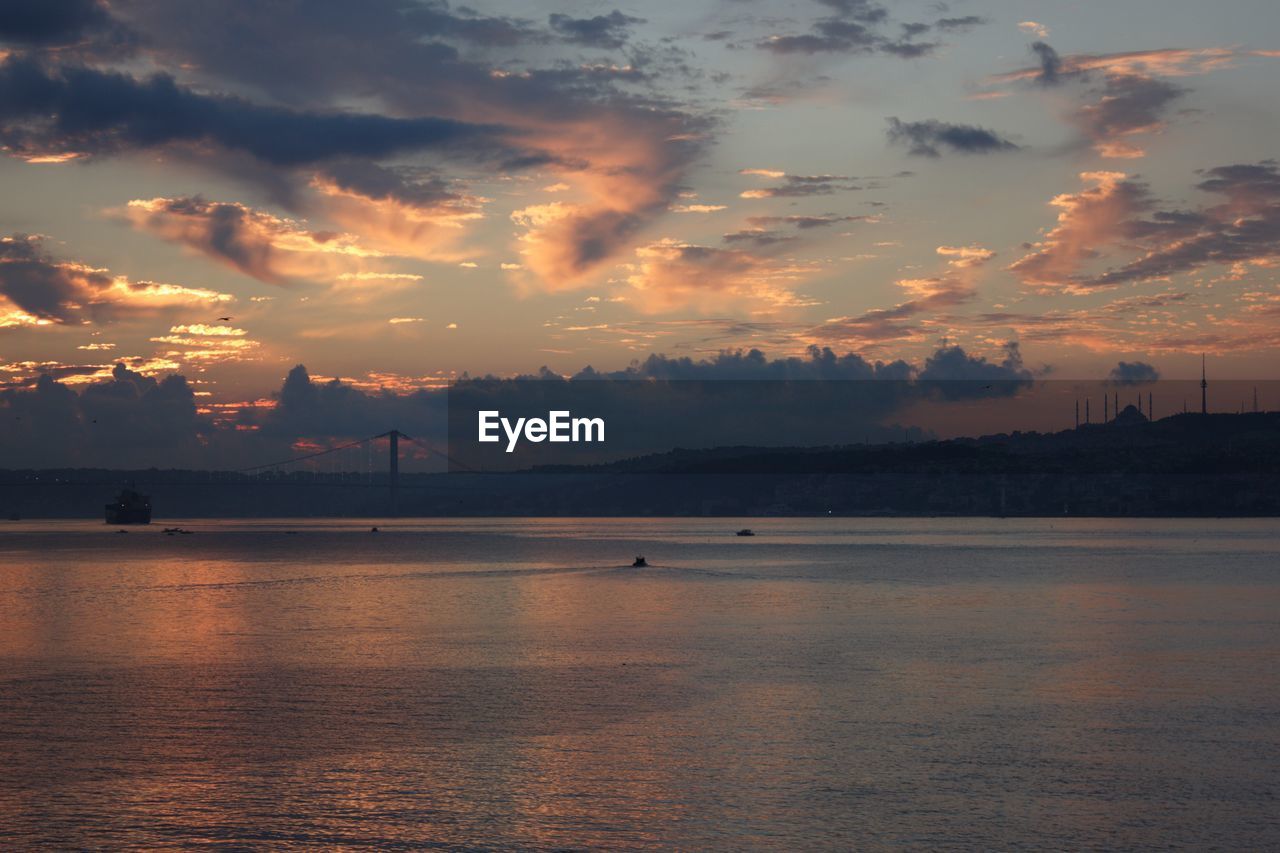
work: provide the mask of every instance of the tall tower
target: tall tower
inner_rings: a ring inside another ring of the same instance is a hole
[[[1207,380],[1205,356],[1202,352],[1202,378],[1200,386],[1202,393],[1202,414],[1207,414]]]
[[[389,439],[389,491],[390,515],[394,517],[398,516],[398,491],[399,469],[399,440],[400,434],[398,430],[393,430],[388,433]]]

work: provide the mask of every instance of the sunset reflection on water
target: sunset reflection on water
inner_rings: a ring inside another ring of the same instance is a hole
[[[1263,522],[862,521],[822,519],[755,522],[755,541],[734,541],[732,520],[385,522],[375,537],[364,524],[187,522],[198,534],[179,538],[144,529],[125,536],[78,523],[24,523],[0,540],[0,798],[0,839],[11,845],[95,846],[298,845],[601,847],[781,847],[1215,844],[1270,846],[1280,835],[1270,802],[1276,784],[1280,538]],[[652,569],[623,568],[636,552],[649,554]]]

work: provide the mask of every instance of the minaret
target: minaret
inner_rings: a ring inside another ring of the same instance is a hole
[[[1202,379],[1200,385],[1202,393],[1202,414],[1207,414],[1207,380],[1205,356],[1202,352]]]
[[[1149,421],[1154,421],[1153,410],[1152,397],[1152,393],[1150,392],[1148,393],[1147,416]]]

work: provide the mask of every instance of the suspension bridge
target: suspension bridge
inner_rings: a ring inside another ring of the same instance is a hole
[[[273,475],[282,477],[304,471],[310,475],[309,480],[325,484],[380,486],[380,459],[384,441],[387,464],[385,485],[388,491],[388,506],[392,515],[397,515],[400,484],[401,441],[406,442],[427,455],[445,461],[455,470],[473,470],[424,441],[394,428],[383,433],[329,447],[313,450],[290,457],[262,464],[233,469],[232,473],[270,480]]]

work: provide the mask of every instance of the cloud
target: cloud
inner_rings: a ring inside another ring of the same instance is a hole
[[[193,391],[184,377],[173,375],[157,381],[118,363],[105,381],[88,384],[79,395],[46,374],[31,388],[0,390],[0,463],[19,467],[93,465],[150,467],[158,461],[169,464],[195,458],[199,452],[199,436],[210,425],[197,413]]]
[[[988,153],[1017,150],[1018,146],[1000,136],[994,131],[972,125],[955,124],[931,120],[904,122],[896,117],[889,117],[887,133],[890,143],[907,146],[910,154],[918,156],[939,157],[943,148],[960,153]]]
[[[1164,128],[1162,114],[1168,105],[1186,93],[1187,89],[1153,78],[1135,75],[1108,74],[1099,101],[1081,107],[1075,114],[1075,120],[1098,153],[1105,157],[1118,158],[1133,158],[1143,156],[1145,152],[1126,140],[1137,134],[1158,132]]]
[[[1085,172],[1079,178],[1093,185],[1077,193],[1061,193],[1049,203],[1059,211],[1056,226],[1027,254],[1009,267],[1024,283],[1040,287],[1079,287],[1075,274],[1087,262],[1099,256],[1098,247],[1128,236],[1127,227],[1135,215],[1151,206],[1149,191],[1144,184],[1128,180],[1123,172]]]
[[[630,27],[645,23],[644,19],[631,17],[615,10],[607,15],[599,15],[589,18],[576,18],[563,14],[550,14],[548,21],[550,28],[568,42],[589,47],[614,49],[622,47],[628,39]]]
[[[96,0],[9,0],[0,11],[0,41],[32,45],[64,45],[81,38],[85,33],[109,24],[110,16],[105,4]]]
[[[1133,385],[1154,382],[1160,379],[1160,371],[1152,365],[1141,361],[1130,362],[1121,361],[1110,371],[1107,382],[1114,385]]]
[[[0,42],[19,46],[25,50],[57,55],[68,58],[102,57],[121,58],[131,55],[137,48],[138,36],[113,16],[107,3],[102,0],[8,0],[0,8]],[[0,59],[6,52],[0,48]]]
[[[1085,77],[1092,72],[1150,77],[1179,77],[1199,75],[1215,70],[1233,66],[1239,59],[1253,57],[1274,57],[1273,51],[1232,48],[1203,48],[1195,49],[1171,48],[1100,54],[1075,54],[1062,56],[1045,42],[1036,42],[1029,47],[1039,61],[1038,65],[997,75],[991,79],[996,82],[1034,81],[1048,84],[1057,83],[1067,79]]]
[[[212,337],[242,337],[248,334],[246,330],[224,325],[192,324],[175,325],[169,330],[173,334]]]
[[[27,57],[13,56],[0,63],[0,142],[19,155],[77,152],[101,154],[134,148],[154,148],[171,144],[212,145],[228,151],[245,153],[271,166],[297,166],[345,156],[384,157],[401,151],[487,145],[498,141],[501,130],[438,117],[405,118],[334,112],[306,112],[259,105],[232,96],[201,94],[178,84],[171,76],[157,73],[141,81],[127,74],[78,66],[52,68]]]
[[[959,346],[944,346],[928,358],[918,374],[919,383],[946,399],[957,399],[1012,395],[1031,384],[1034,375],[1024,367],[1018,341],[1009,341],[1003,345],[1004,357],[998,362],[992,362],[981,356],[970,355]]]
[[[753,199],[799,197],[833,194],[838,191],[857,191],[863,187],[848,182],[856,180],[848,176],[832,175],[798,175],[763,169],[742,169],[740,174],[772,179],[781,179],[782,183],[776,186],[746,190],[740,193],[740,197]]]
[[[25,366],[48,371],[24,386],[0,389],[0,467],[237,467],[295,456],[302,451],[378,434],[392,426],[429,443],[445,443],[447,403],[442,377],[403,377],[378,373],[360,380],[314,378],[302,364],[291,369],[276,392],[260,401],[197,406],[196,392],[181,374],[148,375],[154,369],[123,360],[107,367],[51,364]],[[588,366],[574,374],[574,380],[632,383],[636,380],[691,381],[750,380],[841,382],[841,394],[815,386],[813,404],[843,406],[837,423],[846,431],[851,415],[870,434],[880,435],[878,422],[902,408],[927,399],[967,399],[1013,393],[1029,379],[1014,343],[997,363],[954,346],[939,349],[920,366],[903,361],[873,361],[853,352],[839,354],[828,347],[811,346],[802,356],[770,357],[758,349],[730,349],[702,358],[655,353],[620,370],[598,371]],[[654,423],[685,423],[698,412],[707,413],[705,396],[659,393],[653,400],[664,407]],[[759,407],[759,386],[736,381],[719,387],[718,411],[732,417],[739,407]],[[518,379],[559,383],[563,378],[545,369]],[[824,421],[806,407],[792,414],[803,422]],[[90,379],[74,389],[55,377]],[[488,384],[519,391],[520,383],[497,381]],[[610,394],[604,386],[592,389],[606,404]],[[672,441],[690,438],[686,430],[671,433]],[[404,454],[419,452],[416,445],[401,446]],[[883,436],[900,435],[900,428],[890,426]]]
[[[1236,274],[1243,275],[1248,266],[1273,266],[1280,257],[1280,171],[1275,160],[1255,164],[1237,164],[1209,169],[1197,189],[1224,197],[1222,203],[1192,211],[1157,211],[1148,219],[1128,221],[1125,229],[1143,250],[1142,256],[1117,268],[1109,270],[1086,281],[1086,286],[1108,286],[1130,282],[1166,278],[1211,264],[1230,264]]]
[[[839,16],[868,23],[877,23],[885,21],[888,16],[887,10],[881,5],[873,0],[817,0],[818,3],[829,8]]]
[[[1042,85],[1055,85],[1059,82],[1063,63],[1057,51],[1047,43],[1042,41],[1037,41],[1030,46],[1031,52],[1035,54],[1039,60],[1040,65],[1035,77]]]
[[[1049,28],[1043,24],[1033,21],[1023,21],[1018,23],[1018,28],[1025,33],[1035,36],[1040,39],[1046,39],[1049,35]]]
[[[748,243],[754,246],[762,248],[795,242],[798,238],[793,235],[788,235],[777,231],[756,228],[723,234],[722,239],[726,244],[744,244]]]
[[[143,78],[101,69],[26,63],[0,86],[0,122],[8,136],[2,141],[19,157],[107,152],[139,147],[160,148],[182,165],[222,171],[270,193],[272,201],[299,216],[326,217],[366,238],[368,245],[432,260],[455,260],[465,255],[463,224],[479,199],[408,199],[402,194],[379,195],[366,181],[351,181],[353,163],[402,170],[407,158],[420,168],[424,158],[482,164],[495,177],[535,168],[575,190],[572,209],[554,222],[520,235],[529,287],[557,290],[590,284],[589,277],[633,246],[639,230],[666,212],[715,127],[712,119],[676,108],[663,75],[692,75],[688,64],[651,51],[631,58],[645,69],[589,67],[550,59],[548,67],[513,67],[473,49],[522,43],[552,46],[564,35],[518,19],[489,17],[441,3],[409,4],[399,0],[368,0],[354,19],[345,0],[269,5],[243,0],[180,9],[164,0],[116,0],[111,11],[139,32],[148,65],[176,70],[175,75]],[[570,36],[591,39],[594,19],[556,19]],[[351,104],[371,104],[370,93],[377,93],[378,113],[350,113]],[[262,92],[268,105],[216,92]],[[619,17],[604,15],[604,32],[619,38]],[[82,107],[100,100],[112,108],[95,113]],[[653,95],[639,95],[631,86],[651,85]],[[200,81],[198,90],[182,81],[188,76]]]
[[[933,25],[940,30],[951,32],[963,32],[975,27],[987,24],[990,21],[985,17],[973,15],[968,16],[952,17],[939,19]]]
[[[364,248],[351,234],[311,231],[303,228],[298,222],[253,209],[238,203],[208,201],[197,197],[138,199],[115,213],[135,227],[200,253],[261,281],[285,286],[300,280],[335,281],[346,271],[380,256],[378,252]]]
[[[921,340],[924,329],[936,315],[970,302],[976,295],[974,279],[979,269],[996,255],[993,251],[977,245],[960,247],[942,246],[936,249],[937,254],[947,259],[947,273],[933,277],[900,280],[895,283],[911,298],[890,308],[869,310],[859,315],[834,317],[806,331],[806,338],[820,342],[838,341],[841,345],[859,348],[873,347],[892,341]]]
[[[819,0],[820,4],[829,8],[833,14],[813,22],[808,32],[797,34],[773,34],[755,43],[758,48],[780,55],[796,54],[809,55],[829,53],[850,54],[879,53],[911,58],[927,55],[939,46],[935,43],[914,42],[910,40],[931,28],[926,24],[906,24],[901,27],[902,37],[892,38],[884,31],[888,23],[888,11],[878,3],[855,0]],[[964,29],[962,25],[952,29]]]
[[[127,315],[153,314],[171,308],[228,301],[231,297],[210,290],[151,282],[131,282],[127,278],[80,263],[56,260],[44,250],[42,236],[14,234],[0,239],[0,317],[8,317],[7,325],[38,325],[97,321],[108,322]],[[6,304],[11,308],[3,314]]]
[[[792,285],[812,271],[807,266],[736,248],[725,249],[702,246],[672,239],[665,239],[639,247],[627,282],[635,291],[634,306],[645,313],[658,313],[680,308],[707,311],[719,310],[729,307],[755,306],[758,311],[808,304],[792,291]]]
[[[470,254],[460,245],[470,224],[485,218],[482,209],[483,199],[463,193],[429,170],[382,166],[377,164],[357,161],[330,165],[313,177],[312,186],[321,196],[316,206],[331,220],[345,229],[358,233],[363,244],[389,253],[442,262],[457,262]]]
[[[428,2],[402,8],[402,15],[407,28],[430,31],[444,37],[486,47],[509,47],[527,43],[538,43],[546,40],[545,34],[534,28],[532,22],[517,18],[486,16],[464,6],[452,10],[445,2]]]
[[[1231,66],[1244,57],[1273,57],[1276,52],[1227,48],[1181,49],[1177,48],[1105,54],[1081,54],[1061,56],[1045,42],[1036,42],[1031,48],[1040,60],[1039,67],[1025,68],[995,76],[992,80],[997,83],[1035,81],[1047,86],[1063,85],[1069,81],[1088,82],[1101,75],[1103,82],[1088,92],[1094,98],[1070,113],[1069,120],[1082,131],[1086,139],[1102,156],[1114,158],[1134,158],[1144,156],[1145,152],[1129,138],[1136,134],[1161,132],[1165,127],[1164,112],[1178,99],[1190,91],[1160,78],[1176,78],[1202,74]]]
[[[723,350],[707,358],[676,357],[655,353],[620,370],[600,372],[588,367],[574,375],[574,379],[600,379],[627,380],[646,379],[672,381],[725,380],[905,380],[910,378],[915,369],[905,362],[869,362],[856,353],[838,355],[829,348],[810,346],[804,358],[794,356],[772,359],[758,349]]]
[[[1280,257],[1280,170],[1273,160],[1254,164],[1238,164],[1208,169],[1197,189],[1223,197],[1220,203],[1190,210],[1158,210],[1146,185],[1117,172],[1086,173],[1080,177],[1096,185],[1079,193],[1060,195],[1051,203],[1060,209],[1057,226],[1029,253],[1009,268],[1027,283],[1039,287],[1082,291],[1156,279],[1165,279],[1213,264],[1230,264],[1233,275],[1243,276],[1250,267],[1273,266]],[[1084,271],[1085,263],[1102,257],[1102,248],[1121,247],[1139,256],[1119,266],[1091,274]]]
[[[761,228],[777,224],[786,224],[801,230],[807,230],[828,227],[835,224],[849,222],[873,222],[878,220],[877,216],[854,215],[842,215],[827,214],[823,215],[752,216],[747,219],[748,223],[754,227]]]

